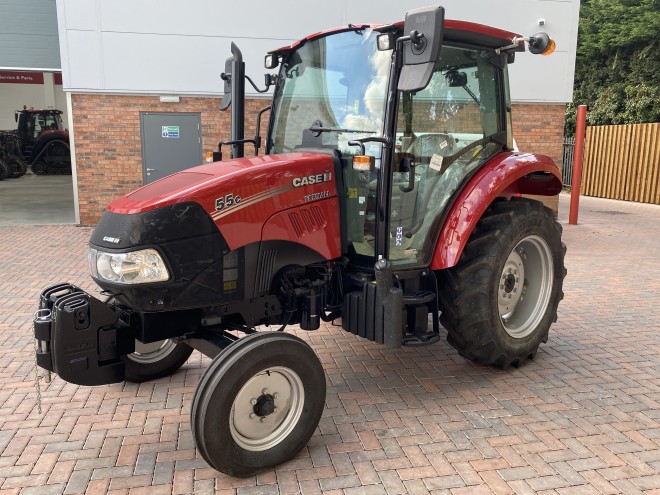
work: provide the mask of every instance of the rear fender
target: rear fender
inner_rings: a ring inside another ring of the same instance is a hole
[[[41,136],[32,151],[32,162],[35,162],[43,157],[48,156],[55,147],[62,146],[70,153],[70,147],[68,137],[57,131],[49,131],[51,134],[42,139]]]
[[[430,268],[436,270],[452,267],[456,265],[471,233],[484,212],[496,197],[509,198],[517,194],[529,194],[545,196],[556,196],[561,190],[562,184],[559,169],[548,156],[508,152],[500,154],[483,166],[470,180],[460,193],[450,210],[446,218],[436,245]]]

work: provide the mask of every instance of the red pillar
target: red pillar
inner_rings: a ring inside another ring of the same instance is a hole
[[[569,224],[576,225],[578,220],[578,216],[579,200],[582,176],[582,171],[585,137],[587,105],[579,105],[577,109],[576,122],[575,144],[574,153],[574,160],[571,187],[571,197],[569,211]]]

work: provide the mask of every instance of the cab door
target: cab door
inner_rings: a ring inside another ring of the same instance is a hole
[[[501,145],[490,143],[486,138],[497,133],[501,126],[499,69],[490,63],[486,51],[443,45],[440,58],[436,64],[433,75],[427,87],[415,93],[400,92],[392,181],[389,235],[389,261],[401,267],[429,264],[441,217],[452,196],[460,186],[463,180],[490,156],[501,149]]]

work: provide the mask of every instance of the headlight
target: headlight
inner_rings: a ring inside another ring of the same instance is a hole
[[[92,276],[111,282],[123,284],[135,284],[159,282],[169,280],[170,276],[166,266],[158,252],[153,249],[147,249],[124,253],[109,253],[90,248],[88,258]]]

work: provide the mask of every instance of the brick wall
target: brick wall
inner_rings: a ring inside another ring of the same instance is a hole
[[[566,104],[513,104],[512,110],[513,128],[513,135],[520,151],[537,153],[549,156],[561,168],[563,156],[563,145],[564,119]],[[541,200],[557,214],[558,208],[558,196],[552,197],[536,197],[530,196],[531,198]]]
[[[220,140],[228,140],[230,136],[230,112],[219,112],[219,98],[182,97],[180,103],[161,103],[158,96],[133,95],[72,94],[72,99],[80,216],[82,224],[95,224],[111,201],[143,185],[141,155],[140,112],[193,112],[201,114],[203,151],[213,151]],[[518,104],[513,107],[514,136],[521,151],[532,151],[550,156],[557,164],[561,164],[563,135],[564,105],[538,105]],[[263,99],[251,99],[246,102],[246,137],[254,136],[256,121],[256,112],[269,103]],[[262,133],[263,137],[269,114],[265,114]],[[546,203],[556,211],[556,199]],[[252,154],[252,145],[246,145],[246,154]]]
[[[520,150],[547,155],[553,159],[557,165],[561,166],[563,150],[564,117],[566,105],[562,104],[514,104],[512,112],[513,124],[513,135]]]
[[[89,94],[72,94],[72,100],[80,215],[81,224],[95,224],[111,201],[143,185],[140,125],[140,112],[193,112],[201,114],[202,130],[202,148],[204,152],[217,149],[217,142],[230,139],[230,112],[219,112],[219,98],[182,97],[180,103],[161,103],[158,96],[136,96]],[[262,98],[246,101],[246,138],[254,137],[256,122],[256,111],[270,103]],[[253,145],[245,145],[246,154],[252,154]],[[264,117],[264,131],[268,121],[268,112]]]

